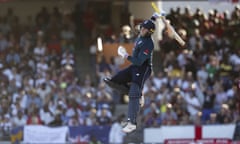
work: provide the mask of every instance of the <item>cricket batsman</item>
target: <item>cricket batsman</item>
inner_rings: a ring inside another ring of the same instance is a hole
[[[115,75],[111,78],[105,78],[104,80],[108,86],[112,88],[120,91],[124,94],[128,94],[129,98],[128,108],[127,123],[122,129],[124,132],[129,133],[137,129],[137,117],[140,107],[140,102],[141,98],[143,98],[142,94],[142,90],[145,82],[150,76],[152,72],[152,59],[153,55],[154,43],[152,37],[153,32],[154,33],[155,29],[155,25],[156,19],[162,17],[165,13],[160,14],[154,13],[150,19],[143,21],[140,25],[140,30],[139,35],[135,42],[135,44],[133,48],[132,55],[129,55],[126,51],[126,49],[120,46],[118,49],[118,54],[131,63],[130,66],[120,71]]]

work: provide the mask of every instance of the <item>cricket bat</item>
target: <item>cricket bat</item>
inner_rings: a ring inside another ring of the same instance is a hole
[[[176,31],[170,23],[169,20],[168,22],[164,16],[161,16],[162,21],[164,21],[162,22],[166,25],[168,33],[169,33],[171,37],[177,41],[181,46],[184,46],[185,44],[185,42]],[[155,12],[160,14],[161,15],[161,11],[160,10],[154,2],[151,2],[151,5]]]

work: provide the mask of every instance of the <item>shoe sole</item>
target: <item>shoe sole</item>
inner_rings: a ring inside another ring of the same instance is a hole
[[[136,128],[130,131],[127,131],[121,130],[125,133],[130,133],[135,131],[136,129]]]

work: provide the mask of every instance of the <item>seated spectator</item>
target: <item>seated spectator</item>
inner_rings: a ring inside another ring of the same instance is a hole
[[[59,56],[61,53],[61,44],[59,39],[57,35],[55,34],[51,34],[53,35],[50,35],[49,41],[47,43],[47,49],[51,54],[51,51],[56,51],[56,52]]]
[[[111,68],[109,63],[107,62],[106,57],[102,56],[99,60],[96,66],[97,68],[96,69],[96,73],[99,78],[100,78],[100,82],[102,78],[103,77],[105,72],[107,71],[111,73]]]
[[[9,48],[9,51],[6,56],[6,61],[8,64],[12,64],[16,65],[20,63],[21,62],[21,58],[18,52],[12,47],[13,48]]]
[[[62,40],[67,41],[75,39],[75,34],[73,28],[69,27],[71,26],[66,24],[62,26],[64,27],[61,29],[60,36]]]
[[[74,66],[75,64],[75,60],[73,59],[73,55],[70,53],[66,53],[66,54],[61,60],[61,66],[63,66],[63,67],[67,65]]]
[[[229,110],[229,106],[226,104],[222,104],[222,106],[219,112],[218,111],[216,118],[217,116],[216,120],[217,119],[216,121],[221,124],[227,124],[231,123],[232,119],[232,118],[231,114]]]
[[[87,126],[92,126],[97,125],[97,124],[96,109],[94,108],[92,108],[88,111],[90,111],[88,115],[85,117],[85,122],[83,123]]]
[[[54,127],[58,127],[63,125],[63,122],[61,118],[61,114],[59,114],[61,113],[57,114],[54,116],[54,120],[49,123],[48,126]]]
[[[8,42],[6,37],[1,31],[0,33],[0,53],[5,52],[9,47],[9,42]]]
[[[164,112],[162,112],[161,117],[162,121],[162,125],[176,125],[177,123],[178,118],[176,113],[175,112],[172,108],[172,106],[169,102],[166,106],[166,111]]]
[[[36,45],[33,49],[34,58],[38,61],[42,58],[41,57],[45,56],[47,52],[46,45],[46,44],[43,40],[39,39],[38,41],[37,39],[37,44]]]
[[[120,43],[133,43],[135,40],[135,38],[133,34],[130,26],[129,25],[126,25],[122,26],[122,32],[120,33],[119,40]]]
[[[33,112],[29,114],[28,117],[27,121],[27,125],[42,125],[43,124],[41,120],[39,115],[37,113]]]
[[[107,125],[111,124],[111,114],[108,110],[107,108],[108,108],[105,104],[99,111],[97,115],[97,124],[100,125]]]
[[[10,134],[10,130],[11,130],[13,126],[11,120],[10,115],[9,114],[5,114],[3,117],[3,119],[0,124],[1,129],[3,129],[4,134],[9,135]]]

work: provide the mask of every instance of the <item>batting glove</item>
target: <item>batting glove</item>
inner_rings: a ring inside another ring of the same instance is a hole
[[[126,50],[123,46],[119,46],[118,49],[118,55],[119,55],[123,58],[127,58],[128,56],[128,54]]]
[[[161,11],[161,13],[159,13],[155,12],[152,16],[153,17],[156,19],[166,16],[166,12],[165,11]]]

